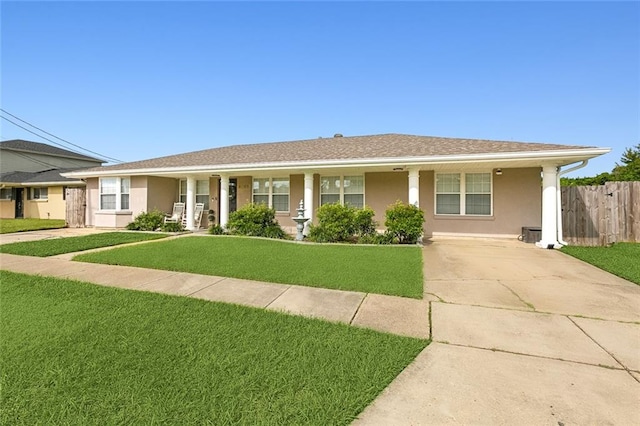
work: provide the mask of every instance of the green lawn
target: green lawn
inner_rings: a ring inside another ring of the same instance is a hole
[[[563,252],[575,257],[600,268],[606,271],[640,285],[640,244],[636,243],[617,243],[609,247],[594,247],[566,246],[562,248]]]
[[[66,226],[65,220],[43,219],[0,219],[0,234],[9,233],[29,231],[38,230],[62,228]]]
[[[73,259],[81,261],[141,267],[280,283],[385,294],[417,298],[423,298],[422,252],[419,247],[297,244],[283,241],[240,237],[191,236],[173,240],[78,255]]]
[[[429,342],[344,325],[257,309],[188,298],[102,287],[73,281],[0,271],[0,328],[0,424],[24,425],[41,424],[274,424],[347,425],[414,359]]]
[[[23,255],[43,257],[51,256],[65,253],[69,253],[122,244],[164,238],[167,234],[151,233],[125,232],[111,232],[107,233],[99,233],[82,236],[13,243],[0,245],[0,252],[19,255]]]

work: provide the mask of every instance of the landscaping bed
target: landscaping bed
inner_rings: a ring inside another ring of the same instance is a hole
[[[34,241],[19,242],[0,245],[0,253],[44,257],[67,253],[83,251],[97,248],[106,247],[129,243],[166,238],[168,234],[133,232],[109,232],[107,233],[99,233],[83,236],[49,239]]]
[[[72,281],[0,271],[0,295],[3,305],[0,314],[2,337],[0,341],[0,424],[299,424],[332,425],[349,424],[415,357],[429,342],[344,325],[257,309],[188,298],[110,288]]]
[[[417,298],[423,297],[422,250],[416,246],[365,246],[334,244],[309,244],[257,238],[224,236],[189,236],[157,243],[118,248],[111,250],[77,255],[74,260],[89,262],[140,267],[246,279],[252,280],[375,293]]]

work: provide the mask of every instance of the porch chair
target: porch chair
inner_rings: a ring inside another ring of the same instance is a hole
[[[183,220],[185,208],[185,203],[178,202],[173,204],[173,210],[171,214],[167,214],[164,219],[164,223],[181,223]]]
[[[204,203],[196,203],[195,205],[194,216],[194,229],[199,229],[201,225],[201,220],[203,215],[204,207]],[[187,224],[187,219],[186,215],[187,214],[183,215],[182,223],[185,228],[186,228]]]

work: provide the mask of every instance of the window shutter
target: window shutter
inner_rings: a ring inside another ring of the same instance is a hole
[[[31,200],[32,198],[32,188],[28,187],[26,188],[25,189],[25,190],[27,194],[27,200]]]

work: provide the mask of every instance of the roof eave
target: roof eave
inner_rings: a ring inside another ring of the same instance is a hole
[[[149,175],[153,174],[178,175],[205,173],[230,173],[251,171],[320,169],[340,167],[348,168],[352,167],[407,166],[434,165],[477,162],[493,162],[527,160],[532,161],[539,160],[540,164],[561,163],[556,165],[566,165],[580,160],[593,158],[610,152],[611,148],[580,148],[582,149],[519,152],[451,155],[416,157],[395,157],[329,160],[280,162],[220,164],[174,167],[138,168],[97,171],[77,171],[64,173],[60,175],[67,177],[85,178],[130,175]]]

